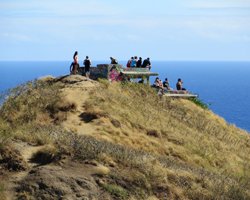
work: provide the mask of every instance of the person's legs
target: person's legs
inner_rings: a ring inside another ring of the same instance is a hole
[[[90,77],[90,72],[88,70],[85,74],[87,79],[88,78]]]

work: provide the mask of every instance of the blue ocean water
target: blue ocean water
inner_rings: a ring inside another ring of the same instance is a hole
[[[250,72],[250,62],[189,62],[161,61],[152,62],[152,71],[160,73],[159,77],[163,80],[167,77],[170,81],[170,85],[174,88],[178,78],[182,78],[184,85],[188,90],[198,94],[200,99],[207,103],[212,111],[226,119],[226,121],[250,132],[250,82],[249,78]],[[59,76],[68,74],[71,61],[37,62],[0,62],[0,92],[2,93],[8,89],[16,86],[27,81],[35,79],[46,75]],[[99,63],[108,63],[108,61],[93,61],[94,66]],[[126,61],[122,61],[121,64],[126,64]],[[152,76],[151,83],[154,79]]]

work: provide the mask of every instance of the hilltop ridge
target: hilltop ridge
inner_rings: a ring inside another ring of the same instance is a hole
[[[182,99],[162,98],[156,95],[154,90],[147,85],[131,83],[110,83],[105,80],[94,81],[78,75],[54,78],[47,77],[19,86],[11,92],[0,110],[0,164],[1,172],[0,195],[2,199],[246,199],[250,198],[250,137],[248,133],[228,123],[223,119],[212,112],[197,105],[193,101]]]

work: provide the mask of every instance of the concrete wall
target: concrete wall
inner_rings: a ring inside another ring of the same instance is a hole
[[[90,67],[90,77],[91,79],[104,78],[109,79],[109,74],[111,69],[115,66],[116,68],[120,68],[123,66],[121,65],[120,65],[116,64],[118,65],[106,64],[98,64],[97,67]],[[79,74],[84,75],[85,75],[85,71],[84,68],[86,67],[80,67]]]

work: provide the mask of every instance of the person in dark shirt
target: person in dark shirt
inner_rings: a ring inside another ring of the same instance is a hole
[[[139,59],[136,64],[136,67],[139,68],[142,66],[142,58],[140,56]]]
[[[118,62],[115,58],[111,57],[110,56],[111,62],[111,64],[118,64]]]
[[[74,75],[76,75],[77,74],[80,67],[78,61],[78,53],[76,50],[73,56],[73,60],[75,60],[71,63],[70,68],[70,73]]]
[[[165,90],[171,90],[168,79],[166,77],[164,83],[163,81],[163,86]]]
[[[85,74],[88,79],[90,76],[90,71],[91,61],[87,55],[86,58],[83,63],[85,67],[84,70],[85,68]]]
[[[137,82],[143,84],[144,83],[144,79],[142,78],[140,78],[142,79]]]
[[[144,60],[142,66],[144,68],[149,68],[149,71],[151,69],[151,65],[150,58],[148,58]]]
[[[179,91],[186,91],[186,89],[182,87],[183,83],[183,81],[179,78],[176,84],[176,89]]]

